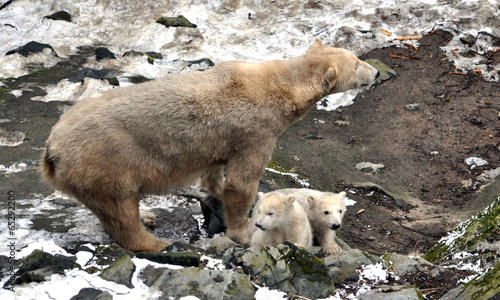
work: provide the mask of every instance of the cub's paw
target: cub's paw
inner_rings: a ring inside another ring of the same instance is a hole
[[[340,251],[342,251],[341,247],[335,244],[336,245],[331,245],[327,247],[324,247],[323,250],[324,255],[327,256],[336,253]]]
[[[156,225],[156,217],[152,211],[148,210],[140,210],[140,216],[141,220],[144,225],[145,226],[149,228],[154,228]]]

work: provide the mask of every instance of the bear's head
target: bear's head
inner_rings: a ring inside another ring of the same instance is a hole
[[[323,77],[316,80],[322,83],[324,96],[349,90],[367,87],[371,86],[376,80],[380,74],[379,71],[367,63],[357,58],[355,54],[347,49],[324,46],[318,38],[314,43],[308,50],[305,55],[310,63],[310,68],[320,69],[319,75]]]
[[[337,194],[331,193],[326,193],[320,196],[314,196],[310,195],[307,197],[310,207],[314,212],[314,216],[317,218],[315,222],[317,224],[321,224],[320,226],[324,228],[328,228],[332,230],[338,230],[342,224],[342,220],[346,210],[345,199],[346,195],[345,191]]]
[[[273,192],[265,194],[259,191],[258,195],[259,199],[253,212],[256,214],[256,221],[254,225],[264,231],[269,231],[276,228],[282,228],[286,227],[289,221],[289,214],[293,207],[296,198],[292,195],[284,195],[277,192]]]

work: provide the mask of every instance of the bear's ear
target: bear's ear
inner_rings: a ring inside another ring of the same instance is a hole
[[[308,197],[307,195],[307,200],[310,206],[310,207],[314,207],[315,202],[315,198],[313,196],[309,195]]]
[[[337,67],[333,66],[331,66],[327,68],[323,74],[323,83],[325,92],[328,92],[335,86],[338,73]]]
[[[311,48],[314,47],[318,47],[322,46],[322,43],[320,39],[318,38],[317,37],[315,41],[311,47]]]

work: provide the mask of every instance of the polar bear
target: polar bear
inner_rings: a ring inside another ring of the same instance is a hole
[[[306,212],[312,229],[313,234],[318,240],[322,248],[325,255],[329,255],[337,252],[341,250],[335,241],[336,231],[341,227],[343,218],[346,210],[345,200],[346,196],[345,192],[336,193],[324,192],[308,189],[283,189],[277,191],[285,195],[291,195],[295,196],[298,203],[300,203]]]
[[[250,232],[250,246],[254,246],[263,247],[282,243],[288,241],[300,246],[307,248],[312,247],[312,233],[306,213],[301,205],[296,201],[294,194],[284,195],[278,192],[263,193],[259,192],[257,201],[252,214],[249,230]]]
[[[215,197],[221,200],[225,214],[226,235],[241,244],[249,244],[247,230],[249,221],[248,214],[257,192],[258,183],[272,154],[277,137],[289,126],[300,118],[318,101],[330,94],[371,86],[379,73],[375,68],[360,60],[351,51],[322,45],[319,39],[303,55],[292,59],[250,63],[233,61],[220,63],[208,70],[168,76],[132,86],[116,88],[82,100],[66,112],[52,129],[41,162],[41,172],[56,188],[73,196],[93,212],[118,244],[131,251],[159,251],[169,243],[148,232],[142,224],[139,212],[139,203],[141,195],[164,193],[177,186],[190,183],[200,177],[202,185]]]

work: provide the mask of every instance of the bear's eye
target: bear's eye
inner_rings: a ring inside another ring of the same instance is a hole
[[[329,214],[329,211],[324,211],[324,214],[327,215]]]
[[[268,215],[271,216],[275,213],[273,212],[268,212],[267,216]]]

